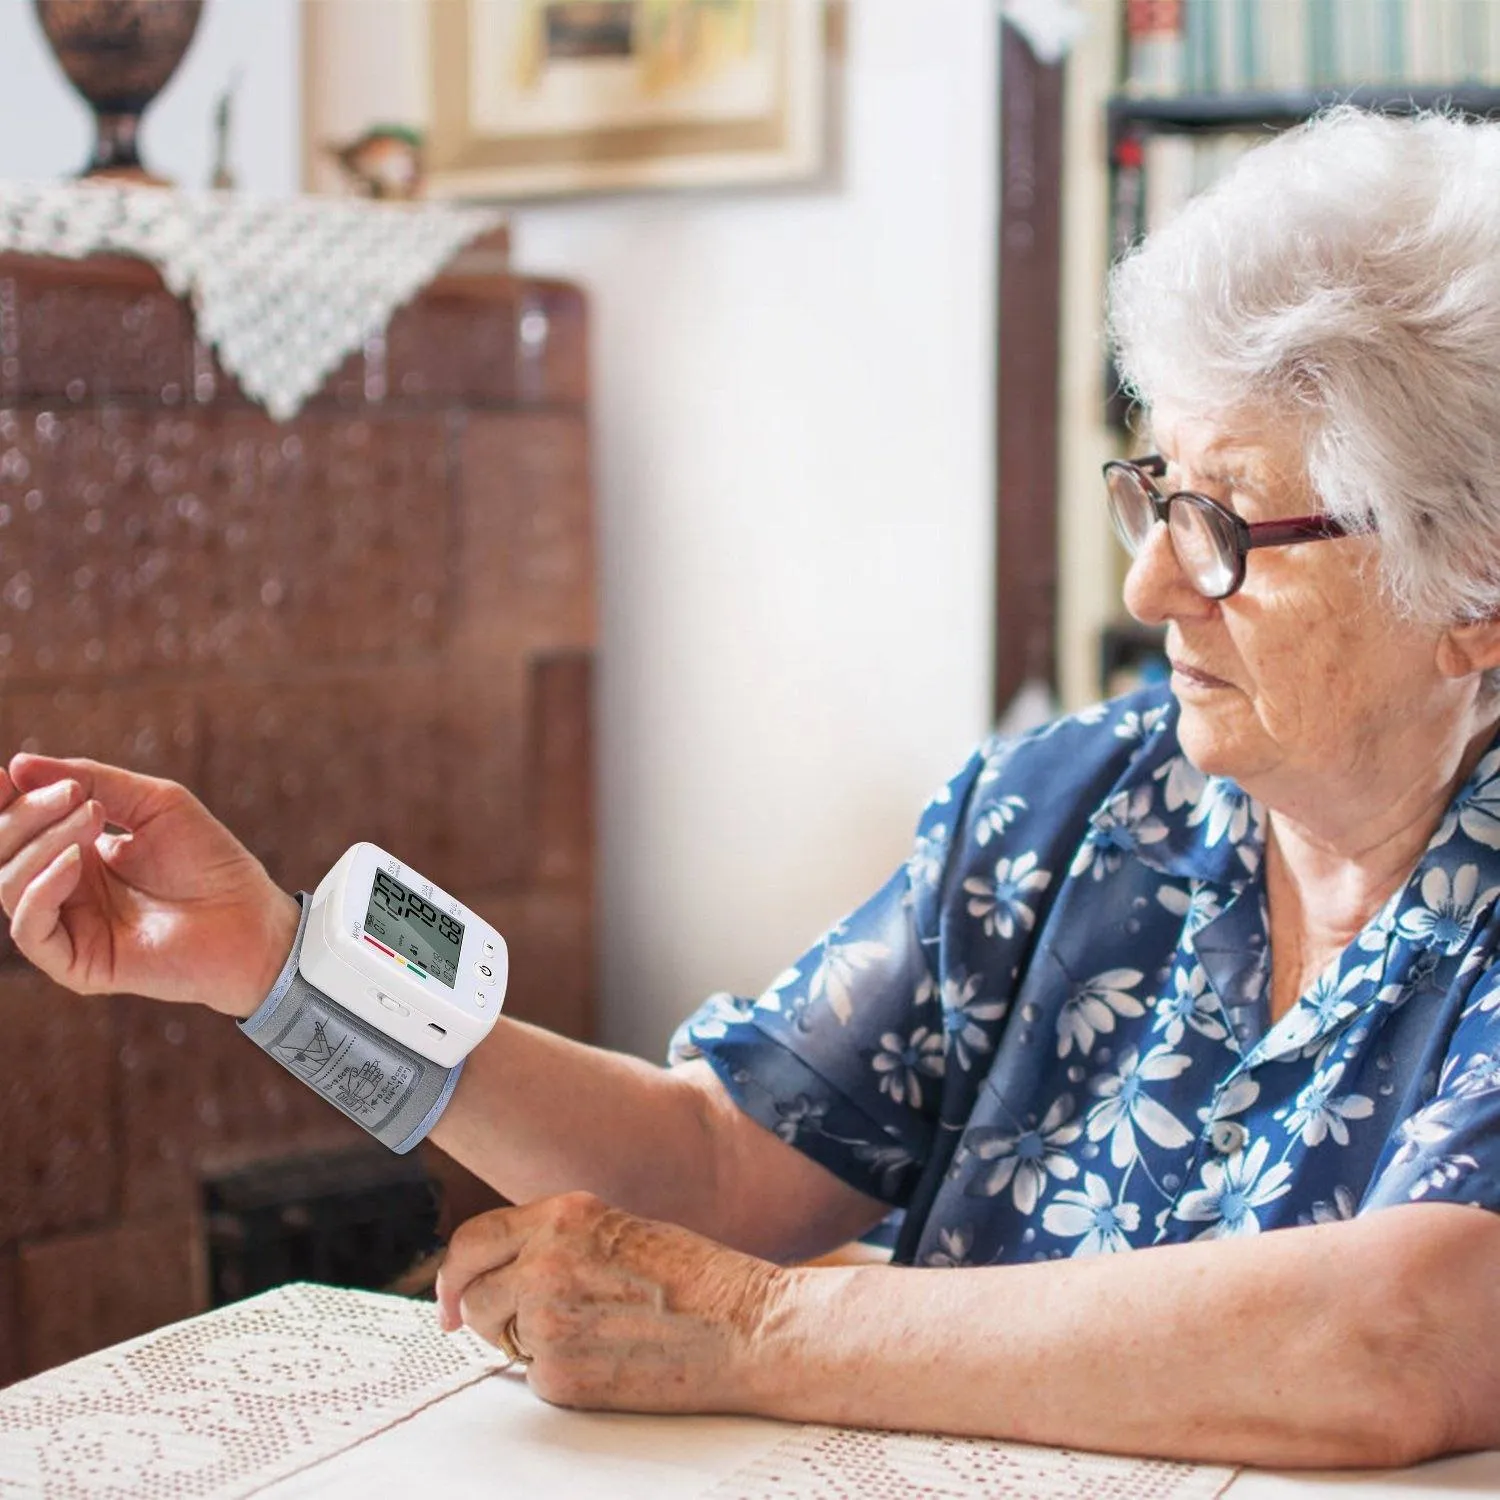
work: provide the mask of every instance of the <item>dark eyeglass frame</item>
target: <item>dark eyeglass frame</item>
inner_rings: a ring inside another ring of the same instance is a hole
[[[1194,588],[1209,599],[1223,599],[1237,592],[1245,580],[1247,554],[1254,549],[1342,538],[1351,534],[1343,524],[1325,515],[1311,515],[1251,523],[1211,498],[1187,489],[1164,495],[1153,481],[1167,473],[1167,459],[1154,453],[1132,460],[1112,460],[1103,466],[1112,524],[1124,548],[1134,558],[1140,549],[1129,537],[1119,518],[1110,481],[1111,473],[1121,470],[1136,479],[1151,504],[1155,520],[1167,525],[1171,506],[1179,501],[1207,511],[1224,524],[1234,545],[1231,583],[1221,591],[1211,592],[1193,581]]]

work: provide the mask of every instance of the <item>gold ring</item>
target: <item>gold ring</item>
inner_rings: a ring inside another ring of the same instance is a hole
[[[516,1314],[512,1313],[499,1334],[497,1342],[501,1351],[512,1364],[528,1366],[533,1362],[534,1356],[522,1346],[518,1338]]]

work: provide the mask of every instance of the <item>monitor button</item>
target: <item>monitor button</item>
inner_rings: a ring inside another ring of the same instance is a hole
[[[382,992],[376,992],[376,997],[381,1006],[388,1011],[404,1016],[409,1014],[409,1008],[394,998]]]
[[[487,964],[481,963],[477,965],[477,973],[482,978],[488,980],[494,978],[493,969]]]

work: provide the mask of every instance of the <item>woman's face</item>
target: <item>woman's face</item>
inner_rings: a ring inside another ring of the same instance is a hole
[[[1181,706],[1180,739],[1188,758],[1204,772],[1228,776],[1274,807],[1295,805],[1325,795],[1330,786],[1365,792],[1404,774],[1418,774],[1433,754],[1433,735],[1466,733],[1465,708],[1473,698],[1443,666],[1445,631],[1400,618],[1383,601],[1377,573],[1377,539],[1358,537],[1255,550],[1249,554],[1243,588],[1224,600],[1208,600],[1194,591],[1177,564],[1163,526],[1157,525],[1129,571],[1125,587],[1126,607],[1142,623],[1165,625],[1172,689]],[[1158,485],[1163,493],[1189,488],[1215,499],[1250,522],[1310,514],[1320,509],[1302,471],[1300,432],[1257,419],[1225,427],[1159,412],[1154,426],[1159,450],[1171,466]]]

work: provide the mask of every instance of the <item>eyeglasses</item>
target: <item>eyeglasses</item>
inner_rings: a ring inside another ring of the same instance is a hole
[[[1339,538],[1349,534],[1344,526],[1327,516],[1305,516],[1252,524],[1212,499],[1189,490],[1163,496],[1152,480],[1166,474],[1166,460],[1157,454],[1130,461],[1113,461],[1103,465],[1110,515],[1117,537],[1133,559],[1145,547],[1153,523],[1164,522],[1178,563],[1195,589],[1209,599],[1222,599],[1235,593],[1244,583],[1247,553],[1253,549]]]

